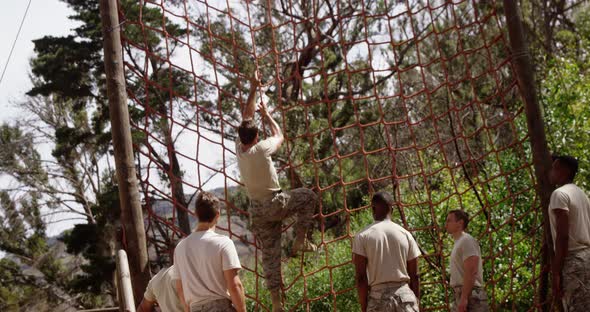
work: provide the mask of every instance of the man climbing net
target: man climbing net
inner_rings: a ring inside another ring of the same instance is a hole
[[[294,252],[316,251],[316,246],[307,239],[307,232],[313,225],[313,216],[317,208],[317,195],[307,188],[299,188],[288,191],[283,191],[280,186],[277,173],[271,157],[281,146],[284,140],[282,130],[272,116],[265,103],[261,101],[258,106],[261,116],[267,120],[270,125],[271,136],[264,140],[259,140],[259,130],[255,122],[256,94],[260,81],[257,76],[251,82],[251,87],[247,102],[242,114],[242,121],[238,129],[239,138],[236,142],[236,155],[239,169],[243,183],[248,192],[251,205],[249,211],[251,222],[251,229],[262,249],[262,264],[267,287],[270,291],[274,312],[282,312],[281,291],[281,237],[283,222],[287,217],[296,216],[297,221],[294,226],[296,238],[293,248]]]

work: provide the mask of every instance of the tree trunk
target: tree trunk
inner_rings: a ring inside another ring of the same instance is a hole
[[[129,262],[131,278],[134,287],[133,291],[136,303],[140,301],[150,278],[145,228],[138,188],[138,184],[133,151],[123,65],[119,18],[116,0],[100,0],[100,6],[104,53],[104,60],[112,135],[121,209],[121,221],[123,226],[125,241],[123,242],[129,254]]]
[[[544,222],[543,226],[544,236],[542,251],[540,284],[537,304],[542,306],[543,311],[549,311],[548,280],[548,270],[552,257],[552,248],[549,247],[553,245],[551,232],[549,226],[549,215],[548,208],[550,196],[553,190],[548,178],[551,165],[551,159],[546,140],[543,120],[536,93],[536,88],[532,66],[528,49],[524,36],[523,28],[517,4],[514,0],[504,0],[504,5],[513,61],[520,89],[525,105],[529,138],[531,143],[536,180],[536,190],[541,202],[541,208]]]

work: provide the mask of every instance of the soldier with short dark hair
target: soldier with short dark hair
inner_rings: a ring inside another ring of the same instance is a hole
[[[445,227],[447,231],[454,239],[454,244],[450,259],[450,272],[451,278],[450,283],[454,293],[454,301],[452,305],[452,311],[463,312],[467,311],[480,312],[485,312],[489,311],[487,295],[483,287],[483,271],[481,251],[478,241],[469,234],[465,232],[469,223],[469,216],[464,210],[451,210],[448,214]]]
[[[590,201],[587,195],[573,182],[578,170],[578,162],[573,156],[555,156],[550,173],[550,182],[558,187],[551,195],[549,207],[550,226],[554,242],[555,255],[552,265],[552,279],[554,296],[561,299],[566,312],[579,311],[587,311],[590,307]]]
[[[393,198],[389,193],[380,192],[373,195],[371,202],[374,222],[355,235],[352,247],[356,284],[362,312],[411,312],[418,311],[419,307],[418,299],[419,295],[418,258],[421,253],[417,244],[411,233],[399,225],[391,221]]]

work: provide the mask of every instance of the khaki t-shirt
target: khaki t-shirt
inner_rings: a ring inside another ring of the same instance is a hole
[[[240,261],[234,243],[229,237],[215,233],[212,229],[207,231],[197,231],[192,233],[177,245],[174,255],[175,277],[181,279],[184,297],[189,306],[193,303],[204,303],[215,300],[222,299],[230,299],[230,297],[225,280],[223,271],[241,268]]]
[[[450,260],[450,285],[454,287],[463,285],[464,271],[464,261],[471,256],[477,256],[479,260],[474,286],[481,287],[483,284],[483,273],[481,251],[478,241],[469,234],[463,232],[459,238],[455,241]]]
[[[568,251],[572,251],[590,247],[590,201],[586,194],[578,187],[574,184],[566,184],[553,191],[550,200],[549,208],[550,212],[550,221],[551,231],[554,238],[556,237],[556,219],[553,210],[560,209],[568,211],[569,229]]]
[[[183,312],[183,306],[177,293],[176,288],[176,280],[173,273],[174,269],[174,265],[170,267],[166,268],[159,271],[149,282],[143,297],[150,301],[156,301],[158,304],[162,312]]]
[[[370,286],[388,282],[406,282],[410,280],[407,269],[407,261],[417,258],[421,253],[415,240],[411,234],[404,228],[390,220],[384,220],[373,223],[354,236],[352,251],[353,253],[367,258],[367,269],[368,281]]]
[[[277,138],[271,137],[257,143],[247,151],[242,151],[242,145],[238,139],[236,142],[236,151],[238,166],[241,175],[241,179],[245,186],[251,199],[258,200],[264,200],[270,198],[273,192],[280,190],[280,186],[277,173],[272,160],[271,155],[276,152],[276,148],[278,145]]]

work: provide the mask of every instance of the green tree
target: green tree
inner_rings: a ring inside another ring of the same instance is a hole
[[[61,220],[60,215],[85,222],[82,226],[101,230],[93,235],[76,235],[76,241],[69,239],[68,243],[88,246],[96,244],[93,257],[86,257],[91,262],[76,277],[104,289],[70,289],[70,277],[64,279],[62,286],[67,290],[85,295],[78,302],[82,305],[94,305],[95,298],[101,302],[111,302],[114,297],[113,291],[115,239],[115,225],[118,217],[117,204],[99,202],[99,198],[110,192],[109,186],[115,178],[108,156],[108,141],[101,142],[101,135],[94,133],[89,125],[91,121],[86,112],[75,109],[69,100],[60,101],[58,96],[32,96],[21,106],[26,113],[27,119],[13,125],[3,124],[0,129],[2,139],[0,143],[0,171],[10,183],[11,187],[5,190],[10,196],[18,198],[29,198],[38,215],[37,226],[43,229],[42,234],[34,236],[39,243],[46,244],[45,227],[45,218]],[[0,249],[17,256],[23,255],[23,251],[13,248],[14,234],[25,237],[29,230],[22,232],[11,230],[1,237],[2,242]],[[51,156],[41,154],[48,146],[51,150]],[[6,215],[10,215],[9,206],[4,206],[2,212]],[[93,275],[87,268],[93,267],[100,271]],[[33,209],[21,202],[20,209]],[[83,298],[94,298],[88,302]],[[75,254],[81,254],[78,249]]]
[[[590,113],[588,109],[590,104],[589,100],[590,80],[587,71],[579,67],[589,65],[588,63],[578,65],[573,59],[564,58],[555,61],[549,67],[546,78],[541,86],[541,100],[545,108],[546,127],[552,151],[559,154],[568,154],[573,155],[579,159],[581,165],[576,181],[579,186],[586,190],[590,190],[590,173],[587,168],[590,161],[588,153],[590,138]]]
[[[286,261],[287,307],[320,311],[356,305],[350,258],[350,236],[371,221],[366,212],[368,192],[383,189],[396,194],[396,220],[413,230],[425,256],[421,266],[424,288],[422,306],[448,309],[448,274],[445,269],[451,244],[441,226],[448,210],[463,207],[473,215],[471,232],[480,238],[485,256],[485,274],[494,309],[519,310],[532,306],[535,289],[529,286],[539,273],[535,251],[540,248],[540,214],[536,207],[526,130],[524,115],[509,63],[506,46],[501,43],[501,8],[486,2],[446,3],[434,9],[427,1],[318,1],[276,1],[246,4],[254,30],[225,17],[241,15],[239,11],[185,11],[191,21],[185,30],[170,12],[184,8],[180,0],[158,6],[150,2],[121,1],[128,90],[134,104],[130,107],[139,171],[145,177],[143,161],[154,161],[163,187],[153,186],[154,180],[142,182],[147,208],[154,198],[174,202],[180,230],[189,233],[186,195],[175,128],[212,131],[223,135],[226,142],[235,140],[234,126],[239,122],[240,103],[248,90],[246,80],[257,69],[272,86],[265,93],[284,129],[288,141],[275,159],[280,168],[282,183],[291,187],[308,186],[321,190],[320,234],[314,238],[324,244],[320,253]],[[66,186],[56,191],[76,194],[55,194],[42,187],[39,198],[61,209],[71,202],[89,225],[80,225],[65,237],[70,249],[95,262],[85,270],[88,278],[100,275],[95,266],[102,266],[99,232],[115,224],[116,209],[104,210],[116,204],[116,188],[111,169],[100,169],[108,160],[108,128],[97,1],[66,0],[82,25],[75,29],[75,36],[43,38],[35,42],[38,55],[31,63],[36,86],[29,93],[28,109],[50,126],[6,131],[9,144],[18,145],[20,135],[51,137],[55,164],[51,171],[35,158],[33,144],[20,146],[16,153],[1,152],[5,171],[31,191],[62,178]],[[542,97],[553,149],[583,155],[588,134],[586,113],[588,16],[584,1],[521,0],[534,55],[541,78]],[[251,272],[243,272],[248,294],[264,302],[268,299],[261,282]],[[177,66],[176,51],[187,51],[202,61],[198,70]],[[243,217],[248,205],[242,193],[227,195]],[[172,245],[175,235],[164,231],[163,245]],[[74,284],[96,292],[100,288],[78,281]],[[580,179],[586,188],[587,172],[583,166]],[[412,14],[392,14],[409,10]],[[81,245],[79,237],[89,237]],[[30,177],[26,170],[37,172]]]
[[[1,311],[43,310],[57,307],[64,302],[72,298],[67,295],[65,281],[68,273],[57,253],[48,246],[45,231],[45,223],[42,219],[40,211],[40,204],[41,198],[39,193],[21,194],[18,198],[14,198],[6,191],[0,191],[0,249],[8,254],[8,257],[0,259],[0,307]],[[25,273],[24,267],[28,268]]]
[[[531,158],[523,144],[522,103],[514,89],[506,90],[515,79],[503,61],[509,56],[505,44],[490,44],[503,32],[496,17],[501,11],[489,2],[445,4],[433,10],[425,1],[393,2],[371,1],[325,1],[314,5],[306,1],[278,1],[247,4],[250,26],[230,22],[226,15],[239,16],[239,11],[230,9],[215,16],[205,12],[195,17],[196,48],[215,73],[220,95],[217,104],[201,117],[205,123],[210,114],[223,114],[224,120],[209,122],[215,129],[219,122],[236,125],[239,121],[240,99],[246,92],[245,79],[257,69],[272,86],[264,93],[286,133],[287,143],[275,158],[278,166],[286,168],[281,176],[285,185],[321,188],[321,225],[323,242],[341,241],[343,245],[337,250],[350,250],[348,237],[356,231],[350,225],[367,207],[365,195],[374,190],[386,190],[396,194],[397,208],[396,220],[411,229],[418,229],[415,235],[425,254],[421,267],[425,285],[422,304],[428,307],[448,307],[448,274],[445,270],[451,245],[442,227],[447,210],[463,207],[473,215],[473,231],[485,244],[486,257],[494,260],[486,268],[487,274],[502,281],[489,285],[495,307],[531,307],[533,295],[529,287],[525,295],[521,290],[538,273],[525,245],[531,241],[536,248],[541,235],[536,230],[537,215],[528,209],[534,196],[532,176],[521,165]],[[329,310],[332,300],[346,302],[356,295],[352,289],[335,295],[329,287],[331,280],[350,280],[350,255],[342,256],[323,261],[288,262],[284,278],[295,283],[288,286],[287,297],[310,300],[314,311]],[[315,272],[306,285],[294,286],[303,281],[299,271]],[[512,218],[521,218],[518,227],[505,226]],[[262,284],[249,286],[265,298]],[[344,271],[333,270],[334,263],[343,264]],[[223,134],[232,139],[234,133],[226,130]],[[493,157],[493,153],[502,153],[500,158]],[[494,245],[507,246],[500,251]]]
[[[590,129],[588,106],[588,89],[590,82],[588,75],[590,68],[590,60],[587,55],[590,50],[590,6],[579,4],[576,13],[571,16],[571,26],[556,33],[555,40],[560,47],[560,52],[545,65],[545,71],[541,72],[543,78],[540,82],[540,101],[544,109],[547,135],[551,151],[560,154],[570,154],[580,159],[580,171],[576,181],[584,190],[590,190],[590,177],[588,164],[590,160],[587,154]]]
[[[110,135],[108,124],[108,109],[102,60],[102,40],[100,18],[98,1],[63,0],[76,12],[70,18],[82,24],[74,30],[75,35],[60,37],[47,36],[34,41],[36,54],[35,58],[31,61],[32,71],[36,81],[35,86],[28,94],[32,96],[52,96],[52,100],[82,116],[72,119],[84,124],[72,124],[56,133],[57,139],[61,139],[64,146],[57,146],[56,153],[68,154],[76,146],[89,141],[97,145],[97,152],[104,154],[109,151]],[[178,160],[173,134],[169,130],[169,118],[159,118],[173,113],[168,111],[168,101],[175,101],[176,97],[186,96],[190,90],[186,75],[172,68],[166,66],[163,56],[162,34],[155,31],[143,31],[136,24],[124,28],[124,35],[136,42],[144,42],[151,53],[149,72],[138,65],[139,57],[132,47],[126,46],[125,52],[129,60],[142,75],[141,79],[150,79],[155,83],[144,90],[140,82],[134,82],[129,78],[128,86],[130,91],[144,102],[151,104],[154,112],[149,122],[145,122],[145,112],[131,110],[132,119],[142,127],[148,127],[150,132],[154,133],[165,142],[165,153],[152,146],[153,139],[139,132],[134,133],[134,142],[144,147],[161,168],[161,178],[170,182],[170,195],[176,204],[180,228],[185,232],[189,232],[187,206],[182,183],[179,183],[182,173]],[[129,19],[136,19],[141,13],[147,26],[157,25],[162,19],[162,12],[153,8],[141,7],[132,1],[122,1],[121,5]],[[172,23],[166,23],[166,30],[170,35],[179,36],[185,30]],[[175,96],[162,95],[159,90],[168,86],[173,86]],[[87,204],[86,211],[91,208]]]
[[[102,36],[98,1],[64,0],[75,13],[70,18],[80,23],[72,35],[61,37],[47,36],[34,41],[36,55],[31,61],[33,88],[28,92],[26,101],[21,105],[26,117],[14,125],[3,125],[2,157],[0,172],[10,176],[16,187],[10,190],[11,194],[26,192],[38,194],[40,206],[46,215],[57,215],[64,212],[76,214],[84,223],[77,225],[63,236],[69,251],[89,261],[81,267],[82,272],[67,280],[68,291],[77,294],[78,301],[82,306],[91,307],[102,306],[114,300],[114,254],[117,243],[117,231],[119,215],[117,189],[113,166],[104,72],[102,61]],[[142,76],[138,81],[128,80],[128,89],[134,96],[151,105],[150,109],[143,111],[131,109],[132,122],[140,128],[147,127],[153,135],[148,136],[138,130],[134,132],[134,142],[141,147],[136,156],[141,156],[141,150],[160,165],[160,176],[170,190],[165,197],[175,204],[179,228],[187,234],[190,230],[185,192],[173,134],[170,130],[171,119],[167,117],[178,112],[169,110],[170,102],[178,102],[177,98],[190,96],[192,83],[183,72],[171,67],[161,58],[165,56],[162,32],[146,31],[136,25],[124,27],[124,36],[137,42],[144,42],[146,49],[150,50],[150,69],[135,67]],[[145,4],[142,8],[132,1],[122,1],[121,5],[130,20],[142,14],[146,26],[157,25],[162,19],[164,13]],[[134,47],[125,46],[129,63],[137,65],[140,57]],[[186,30],[172,23],[166,23],[165,31],[170,35],[180,36]],[[40,157],[39,147],[45,144],[51,149],[51,157]],[[174,96],[161,93],[161,88],[173,88]],[[150,79],[154,84],[147,88],[140,82]],[[163,151],[153,143],[164,141]],[[29,140],[23,143],[21,136]]]
[[[47,36],[34,41],[36,55],[31,61],[33,88],[27,93],[28,97],[21,107],[25,117],[16,124],[2,126],[2,145],[0,172],[9,176],[16,187],[10,190],[12,194],[26,193],[37,194],[39,204],[47,215],[57,215],[65,212],[77,215],[84,222],[65,235],[68,251],[84,257],[90,262],[82,266],[82,273],[69,280],[68,290],[77,294],[81,304],[88,307],[104,305],[115,298],[114,283],[114,255],[117,242],[117,231],[119,214],[118,201],[108,123],[108,109],[102,60],[102,41],[98,1],[72,1],[64,1],[76,12],[71,18],[82,23],[74,31],[74,35],[59,37]],[[174,169],[165,171],[171,176],[181,176],[180,169],[173,165],[176,157],[173,152],[171,167],[165,162],[161,163]],[[41,157],[37,147],[43,144],[51,149],[51,157]],[[152,19],[161,19],[161,14],[152,9],[142,12]],[[181,224],[186,232],[188,221],[185,208],[179,209],[178,216],[185,216],[185,224]],[[173,32],[176,27],[171,25],[169,31]],[[135,14],[139,14],[139,8],[135,7]],[[132,2],[128,1],[125,5],[131,7]],[[169,145],[174,152],[174,147],[171,141]]]

